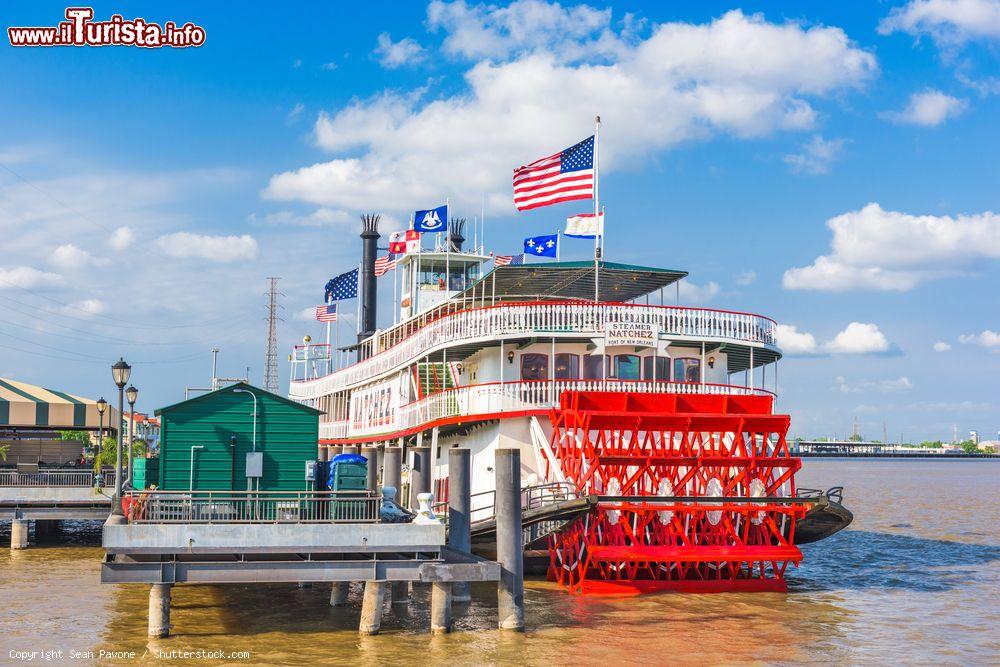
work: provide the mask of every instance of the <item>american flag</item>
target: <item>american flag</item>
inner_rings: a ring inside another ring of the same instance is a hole
[[[328,302],[333,301],[352,298],[356,298],[358,294],[358,284],[359,268],[354,269],[339,275],[329,280],[325,286],[324,301]]]
[[[528,210],[567,201],[593,198],[594,180],[594,155],[595,137],[591,136],[583,141],[560,152],[515,169],[513,180],[515,206],[519,211]]]
[[[523,265],[525,256],[522,252],[521,254],[508,256],[498,255],[493,257],[495,267],[500,267],[510,265]]]
[[[334,304],[325,304],[316,307],[315,312],[316,321],[324,322],[337,322],[337,304],[333,303]]]
[[[380,277],[387,273],[390,270],[394,269],[398,261],[397,255],[393,253],[390,253],[382,257],[379,257],[375,260],[374,271],[376,277]]]

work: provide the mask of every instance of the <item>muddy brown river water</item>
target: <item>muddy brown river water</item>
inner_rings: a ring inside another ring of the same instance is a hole
[[[851,528],[821,543],[804,546],[805,562],[790,574],[788,594],[653,595],[624,598],[571,597],[545,581],[528,581],[526,591],[528,632],[513,636],[496,631],[495,588],[477,586],[472,604],[456,608],[455,633],[439,637],[429,636],[428,598],[423,595],[402,612],[397,608],[384,616],[381,636],[359,638],[360,589],[352,591],[352,607],[329,608],[329,586],[301,589],[289,585],[174,587],[172,618],[174,636],[161,640],[146,640],[147,587],[99,584],[100,526],[65,521],[59,534],[22,552],[9,552],[9,523],[0,532],[0,664],[169,664],[520,665],[602,665],[796,663],[1000,665],[1000,460],[923,461],[806,459],[797,481],[803,487],[845,486],[845,503],[856,515]],[[203,657],[172,657],[184,651],[204,651]]]

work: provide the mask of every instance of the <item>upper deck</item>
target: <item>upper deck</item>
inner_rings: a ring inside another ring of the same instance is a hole
[[[706,342],[724,345],[728,356],[728,372],[733,373],[775,361],[782,356],[775,343],[776,323],[770,318],[750,313],[714,309],[610,302],[576,301],[565,302],[527,301],[491,304],[487,285],[481,280],[480,294],[449,301],[441,306],[376,334],[360,344],[367,347],[361,361],[318,378],[291,382],[290,397],[300,400],[308,400],[360,386],[404,369],[411,363],[450,351],[454,360],[483,347],[532,339],[557,340],[586,340],[602,337],[609,323],[650,324],[664,343],[689,341],[694,344]]]

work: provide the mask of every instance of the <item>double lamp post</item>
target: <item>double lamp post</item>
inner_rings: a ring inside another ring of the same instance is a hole
[[[121,358],[112,367],[112,374],[114,382],[118,389],[118,414],[115,474],[115,490],[113,514],[123,515],[122,502],[123,476],[122,457],[123,445],[122,420],[125,399],[129,404],[130,410],[128,444],[127,480],[131,485],[133,466],[133,452],[134,406],[139,391],[133,386],[125,387],[129,380],[131,372],[131,366]],[[101,431],[103,434],[103,413],[107,406],[106,402],[102,397],[98,402],[98,409],[101,419]]]

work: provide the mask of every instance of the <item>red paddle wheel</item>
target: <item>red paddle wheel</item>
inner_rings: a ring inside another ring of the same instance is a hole
[[[658,590],[705,592],[738,591],[784,591],[784,570],[802,559],[793,542],[795,521],[806,509],[795,501],[794,473],[801,467],[801,460],[791,457],[786,441],[789,416],[772,414],[772,396],[645,394],[601,392],[564,392],[558,408],[549,414],[553,427],[551,449],[564,476],[584,493],[600,495],[598,508],[550,538],[549,577],[575,592],[640,592]]]

